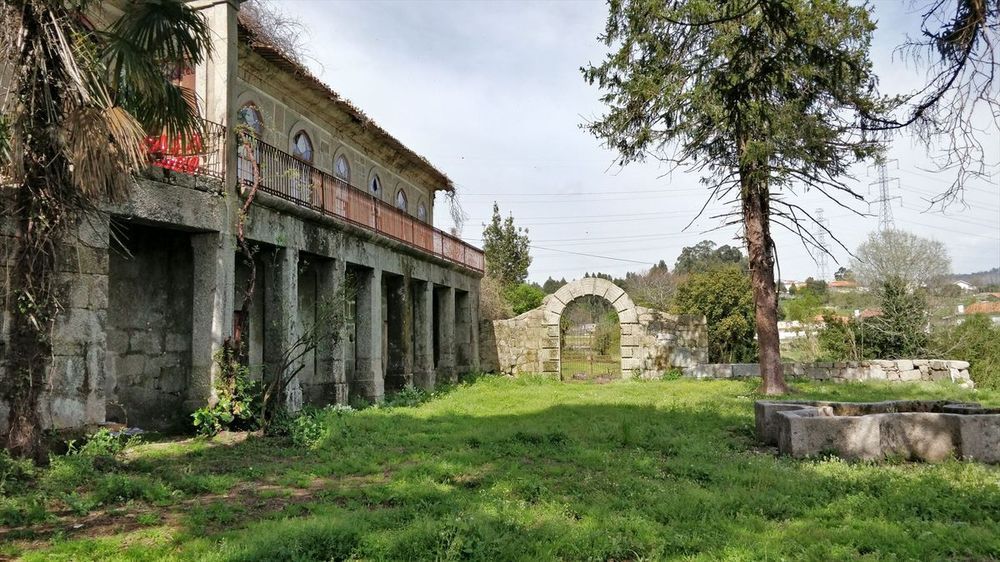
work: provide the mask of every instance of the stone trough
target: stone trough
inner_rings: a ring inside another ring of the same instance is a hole
[[[865,403],[807,401],[756,401],[755,406],[756,433],[759,439],[768,445],[777,446],[781,453],[799,458],[832,454],[849,459],[883,459],[887,457],[900,457],[911,460],[939,461],[954,457],[989,463],[1000,463],[1000,408],[986,408],[976,403],[905,400]]]

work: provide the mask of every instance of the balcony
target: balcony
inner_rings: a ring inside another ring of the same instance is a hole
[[[186,140],[171,138],[164,134],[146,137],[146,144],[151,166],[170,172],[175,172],[189,175],[213,178],[220,180],[224,180],[224,162],[223,153],[225,142],[226,129],[223,125],[209,121],[203,121],[202,131],[194,135],[192,139]]]
[[[367,192],[316,168],[250,135],[246,135],[238,141],[237,179],[244,188],[253,184],[254,161],[260,169],[258,190],[377,233],[439,258],[482,273],[484,269],[484,256],[482,251],[378,199]],[[223,180],[225,170],[223,154],[226,130],[221,124],[205,121],[204,130],[186,143],[163,135],[146,137],[151,165],[166,171]]]

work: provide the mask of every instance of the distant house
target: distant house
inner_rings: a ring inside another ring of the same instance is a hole
[[[834,280],[836,281],[829,282],[827,286],[829,291],[834,292],[848,293],[849,292],[856,292],[859,290],[859,286],[857,282],[853,280]]]
[[[992,302],[982,301],[966,305],[957,305],[956,323],[961,323],[965,318],[979,314],[985,315],[990,318],[994,324],[1000,325],[1000,302]]]
[[[953,282],[952,284],[960,288],[964,292],[975,292],[977,289],[977,287],[967,282],[962,280],[958,280]]]
[[[806,286],[804,281],[790,280],[782,280],[781,283],[785,286],[786,290],[790,291],[793,289],[797,290]]]
[[[874,308],[866,308],[862,310],[855,309],[854,313],[854,317],[864,320],[865,319],[882,316],[883,313],[881,308],[876,307]]]

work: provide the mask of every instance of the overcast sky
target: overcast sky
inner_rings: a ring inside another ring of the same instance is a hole
[[[460,201],[468,216],[461,236],[477,246],[494,200],[521,225],[529,228],[534,250],[529,279],[541,282],[550,276],[571,279],[596,270],[622,276],[664,259],[671,266],[682,248],[704,239],[739,245],[737,227],[705,233],[719,224],[708,217],[724,208],[712,204],[702,218],[683,231],[706,200],[696,177],[679,173],[668,176],[655,164],[614,166],[615,156],[579,126],[602,113],[598,90],[584,83],[579,67],[603,59],[604,47],[597,39],[607,18],[606,4],[588,1],[522,2],[275,0],[279,7],[300,19],[307,29],[307,64],[321,78],[418,153],[448,174],[458,186]],[[945,242],[957,273],[1000,267],[1000,173],[970,186],[966,194],[967,206],[954,205],[945,212],[926,212],[929,199],[949,186],[950,177],[935,173],[923,148],[900,138],[890,151],[899,164],[888,172],[899,181],[892,210],[897,227]],[[871,54],[885,90],[892,93],[920,84],[922,74],[893,58],[893,50],[920,22],[901,0],[873,0],[880,25]],[[852,250],[877,226],[877,218],[856,217],[816,193],[797,194],[804,209],[824,209],[833,233]],[[800,279],[817,275],[817,265],[794,236],[776,231],[782,279]],[[993,163],[1000,161],[1000,136],[994,128],[985,133]],[[856,190],[866,194],[876,172],[858,168]],[[452,226],[446,205],[438,201],[435,225],[446,230]],[[830,243],[836,257],[845,264],[849,254]],[[830,278],[837,265],[831,259],[828,268]],[[866,203],[852,205],[867,213]]]

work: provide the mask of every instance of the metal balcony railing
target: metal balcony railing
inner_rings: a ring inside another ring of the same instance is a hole
[[[482,251],[382,201],[370,194],[250,135],[241,134],[237,142],[237,178],[243,188],[253,185],[255,162],[259,171],[259,190],[287,200],[304,207],[347,221],[438,257],[479,272],[484,272],[484,255]]]
[[[224,151],[226,129],[223,125],[203,119],[203,130],[189,139],[171,138],[165,134],[146,136],[147,149],[151,165],[167,170],[190,175],[210,177],[221,180],[224,178]]]

